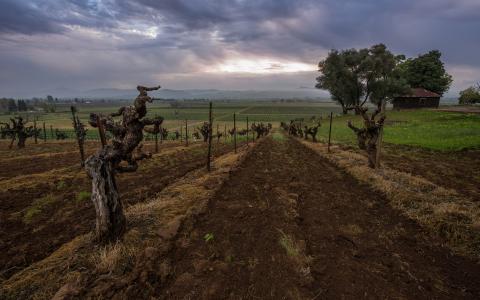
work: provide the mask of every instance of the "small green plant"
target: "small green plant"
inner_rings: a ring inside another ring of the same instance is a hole
[[[45,196],[34,201],[31,206],[28,207],[24,214],[23,218],[23,222],[26,224],[30,224],[33,220],[36,217],[42,213],[44,209],[55,202],[56,200],[52,194],[48,194],[50,195]]]
[[[78,193],[76,197],[76,201],[79,202],[83,202],[89,200],[91,197],[91,193],[86,191],[82,191]]]
[[[279,231],[281,235],[279,241],[280,245],[284,248],[289,256],[291,256],[295,257],[299,255],[299,250],[296,245],[293,239],[288,235],[283,232],[284,231],[279,230]]]
[[[213,233],[208,233],[204,235],[204,239],[206,243],[211,242],[209,241],[213,241],[214,237]]]
[[[56,188],[57,190],[61,190],[65,188],[66,186],[66,185],[65,181],[62,180],[60,181],[56,184]]]

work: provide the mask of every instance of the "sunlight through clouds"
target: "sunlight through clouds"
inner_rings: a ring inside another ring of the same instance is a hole
[[[223,62],[216,66],[211,72],[238,73],[254,73],[258,74],[281,73],[306,72],[316,70],[316,65],[313,64],[311,65],[299,62],[287,62],[277,61],[273,59],[231,59]]]

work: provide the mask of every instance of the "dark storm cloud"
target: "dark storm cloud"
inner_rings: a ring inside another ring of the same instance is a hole
[[[101,85],[112,84],[112,78],[121,85],[137,78],[156,80],[159,76],[177,78],[184,76],[195,77],[195,72],[210,68],[220,61],[233,57],[266,57],[315,65],[330,48],[367,47],[375,43],[384,43],[395,52],[413,56],[434,49],[442,50],[448,68],[458,75],[457,81],[464,85],[479,79],[474,77],[469,81],[468,76],[480,76],[480,60],[477,53],[480,46],[480,1],[476,0],[296,0],[107,0],[1,0],[0,5],[0,62],[3,66],[8,62],[9,82],[16,82],[15,78],[40,82],[42,86],[55,85],[68,86],[74,78],[77,85],[87,86],[97,83]],[[37,78],[27,72],[15,71],[15,60],[23,70],[31,68]],[[2,68],[0,78],[6,77],[6,68]],[[2,80],[0,87],[4,91],[6,83]]]
[[[54,21],[49,19],[49,16],[42,11],[36,8],[32,3],[15,0],[4,0],[0,2],[0,33],[20,33],[24,34],[47,33],[57,33],[62,31],[61,26]]]

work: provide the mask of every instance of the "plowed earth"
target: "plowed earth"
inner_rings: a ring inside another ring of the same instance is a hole
[[[414,222],[402,216],[388,204],[384,197],[376,193],[293,139],[275,140],[268,138],[256,147],[211,200],[207,212],[198,217],[194,226],[183,229],[169,254],[175,269],[156,296],[162,299],[383,299],[480,299],[480,266],[474,262],[452,255],[449,250],[440,246],[440,241],[431,238]]]
[[[92,230],[95,224],[95,210],[89,198],[90,181],[79,165],[77,152],[72,156],[67,152],[60,152],[34,162],[36,158],[28,158],[28,155],[3,160],[0,164],[0,169],[10,177],[0,180],[1,189],[0,198],[0,278],[6,279],[16,272],[45,257],[76,236]],[[186,147],[166,143],[160,147],[160,152],[151,159],[141,162],[138,172],[118,175],[117,182],[121,197],[125,206],[141,202],[153,196],[173,181],[191,171],[206,165],[206,145],[200,143]],[[214,145],[214,156],[223,154],[232,150],[232,145]],[[34,173],[24,166],[36,165]],[[149,145],[146,149],[151,151],[153,146]],[[67,149],[72,146],[65,143]],[[93,152],[93,148],[89,148],[89,152]]]

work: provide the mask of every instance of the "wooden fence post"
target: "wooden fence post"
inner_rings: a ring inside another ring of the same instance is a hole
[[[183,128],[184,127],[180,126],[180,141],[183,142]]]
[[[190,146],[189,145],[188,137],[189,139],[188,132],[188,121],[186,118],[185,123],[185,135],[186,147]]]
[[[163,129],[161,125],[160,127],[160,142],[162,145],[163,141]]]
[[[50,125],[50,130],[52,141],[54,138],[53,131],[53,127],[54,126]]]
[[[225,122],[224,127],[224,143],[226,143],[227,139],[227,126]]]
[[[247,138],[247,147],[249,144],[249,120],[247,115],[246,120],[247,124],[246,127],[247,125],[247,130],[246,134]]]
[[[212,102],[210,102],[209,105],[209,125],[208,144],[207,165],[207,169],[210,173],[211,169],[211,156],[212,138],[212,115]]]
[[[380,129],[380,130],[376,147],[376,155],[375,168],[379,168],[380,166],[380,158],[383,140],[383,124],[382,126]],[[383,100],[381,105],[381,109],[380,114],[383,115],[385,114],[385,110],[386,102],[387,101]]]
[[[103,149],[106,145],[106,140],[104,128],[100,118],[97,115],[97,119],[96,119],[101,143]]]
[[[34,140],[35,144],[39,143],[37,141],[37,135],[39,134],[37,134],[36,117],[34,117]]]
[[[43,128],[44,138],[44,142],[46,142],[47,138],[46,127],[45,122],[43,122]]]
[[[330,121],[329,130],[328,145],[328,152],[330,152],[331,138],[332,121],[333,117],[333,112],[331,112],[330,115]]]
[[[236,115],[235,112],[233,116],[234,118],[234,150],[236,154],[237,152],[237,136],[236,121]]]
[[[84,167],[84,161],[85,161],[83,144],[82,144],[79,130],[80,122],[77,116],[76,115],[76,108],[73,106],[71,106],[71,111],[72,115],[73,125],[79,149],[81,161],[81,167]]]

